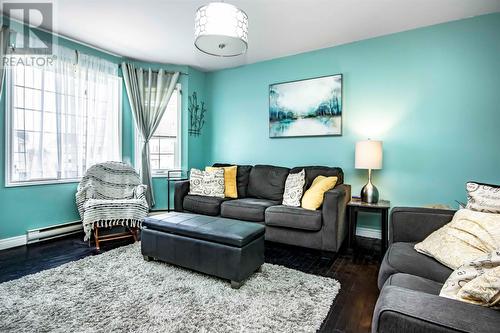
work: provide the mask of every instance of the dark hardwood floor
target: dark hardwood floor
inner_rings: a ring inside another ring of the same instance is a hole
[[[281,265],[308,273],[334,278],[340,282],[341,288],[331,307],[330,311],[319,332],[370,332],[372,312],[378,295],[377,276],[380,259],[380,241],[376,240],[358,237],[358,248],[354,251],[343,248],[336,254],[329,253],[274,243],[266,243],[266,262]],[[0,251],[0,282],[16,279],[25,275],[31,274],[91,255],[97,255],[102,252],[130,243],[127,239],[105,243],[101,246],[101,252],[96,251],[94,247],[83,241],[83,235],[77,234],[67,237],[26,246]]]

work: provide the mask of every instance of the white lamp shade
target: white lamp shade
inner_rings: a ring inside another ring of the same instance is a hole
[[[356,143],[355,154],[355,168],[360,169],[381,169],[382,167],[383,154],[382,141],[377,141],[367,140],[365,141],[361,141]]]
[[[230,4],[219,2],[214,2],[198,8],[195,19],[195,46],[201,51],[210,55],[223,56],[236,56],[246,52],[248,44],[248,39],[247,35],[248,29],[248,18],[245,12]]]

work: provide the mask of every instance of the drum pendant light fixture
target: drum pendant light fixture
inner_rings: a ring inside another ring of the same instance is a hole
[[[196,48],[205,53],[211,55],[225,57],[230,57],[243,54],[247,51],[248,45],[248,16],[243,11],[231,4],[220,2],[213,2],[199,8],[196,13],[195,20],[195,43]]]

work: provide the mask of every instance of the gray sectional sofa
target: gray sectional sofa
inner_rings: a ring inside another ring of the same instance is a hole
[[[262,224],[266,227],[265,239],[272,241],[326,251],[338,251],[347,234],[346,206],[351,197],[350,186],[343,183],[344,178],[342,169],[322,166],[311,166],[292,168],[264,165],[238,165],[237,174],[238,199],[218,198],[193,195],[189,195],[189,181],[177,182],[175,186],[174,207],[177,212],[187,211],[194,213],[215,216],[219,216]],[[309,188],[315,178],[319,175],[338,177],[337,186],[325,194],[323,205],[316,211],[308,210],[298,207],[290,207],[281,205],[286,179],[289,173],[297,173],[305,168],[306,178],[305,189]],[[217,167],[227,166],[230,164],[213,164]]]
[[[429,209],[423,208],[394,208],[391,213],[390,236],[389,240],[390,246],[386,253],[380,268],[378,282],[381,291],[374,311],[372,327],[372,333],[394,333],[398,332],[427,333],[462,332],[481,333],[500,331],[500,312],[496,310],[445,298],[438,296],[443,284],[453,271],[437,261],[414,250],[414,245],[423,240],[434,231],[451,221],[455,212],[450,210]]]

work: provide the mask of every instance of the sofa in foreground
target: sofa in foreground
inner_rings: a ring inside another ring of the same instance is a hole
[[[453,271],[432,258],[418,252],[414,249],[414,245],[423,240],[429,235],[452,220],[455,211],[447,210],[419,208],[394,208],[391,214],[389,248],[385,255],[379,271],[378,285],[381,290],[374,312],[372,326],[372,333],[387,333],[406,332],[419,333],[470,332],[478,333],[499,331],[500,325],[500,311],[438,296],[443,285]]]
[[[271,241],[326,251],[338,251],[347,234],[346,206],[351,197],[350,185],[343,184],[344,179],[342,169],[333,167],[315,166],[296,167],[291,169],[283,167],[266,165],[238,165],[237,172],[238,199],[234,199],[203,196],[189,194],[189,181],[176,182],[175,188],[174,207],[177,212],[187,211],[193,213],[214,216],[219,216],[262,224],[266,226],[265,239]],[[338,177],[336,186],[331,190],[325,193],[322,206],[317,210],[309,210],[298,207],[282,206],[282,202],[286,179],[289,173],[297,173],[305,169],[305,189],[307,190],[318,175]],[[213,164],[217,167],[228,166],[230,164]]]

